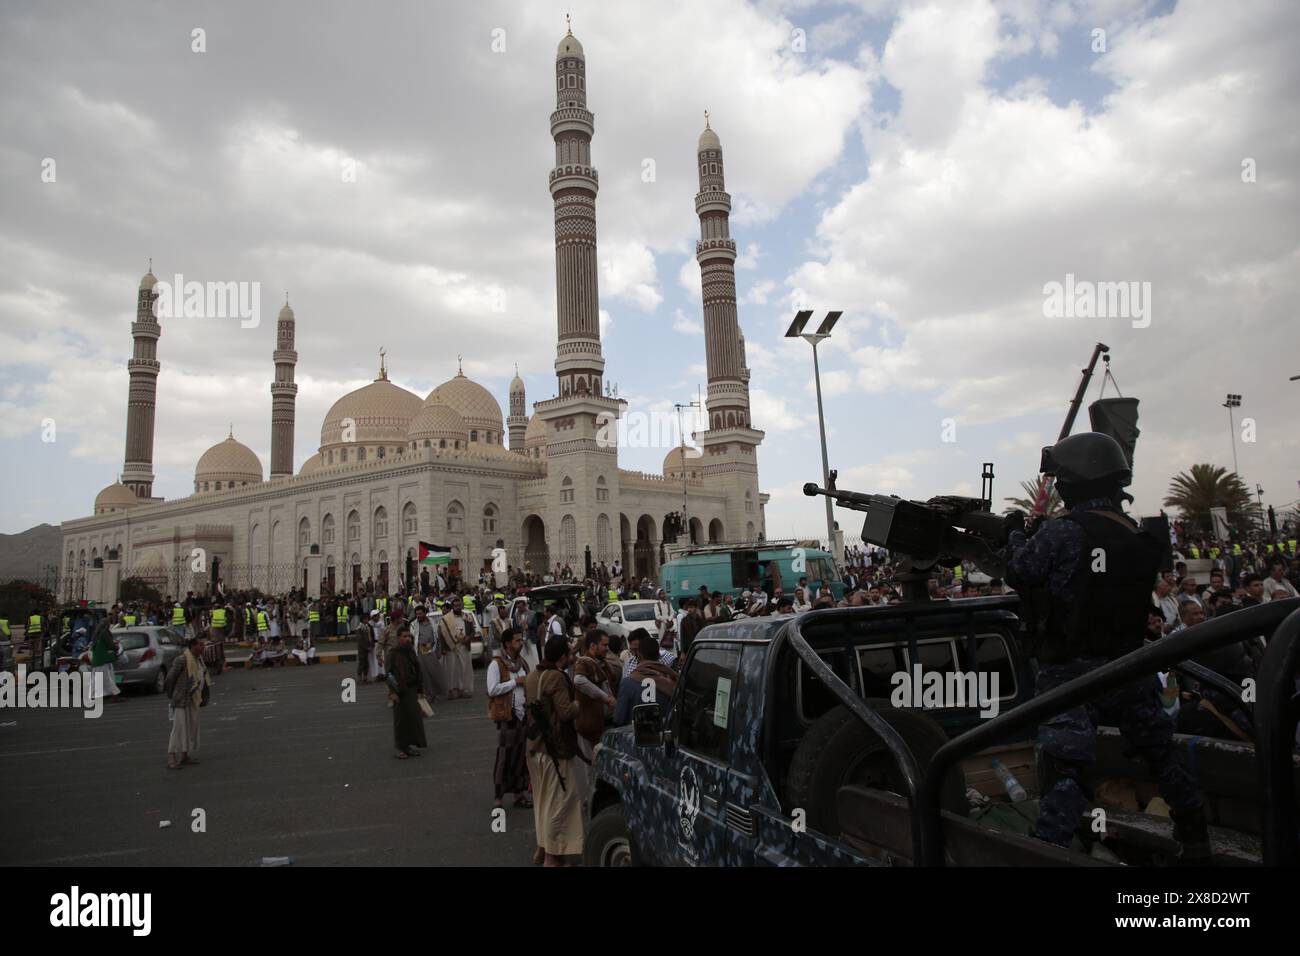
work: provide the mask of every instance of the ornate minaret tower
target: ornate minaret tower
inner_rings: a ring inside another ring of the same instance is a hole
[[[757,483],[756,449],[765,434],[751,427],[748,384],[750,376],[745,357],[744,339],[737,316],[735,273],[736,244],[729,234],[730,195],[725,191],[723,160],[719,138],[709,125],[706,112],[706,128],[699,138],[697,155],[700,187],[694,204],[701,223],[701,237],[697,244],[697,257],[701,270],[708,384],[707,397],[708,429],[697,437],[705,454],[702,469],[707,480],[726,482],[730,488],[726,534],[730,540],[745,540],[748,523],[753,522],[755,535],[763,530]]]
[[[509,393],[509,414],[506,422],[509,433],[509,450],[523,455],[524,451],[525,434],[528,420],[524,381],[520,378],[516,365],[516,373],[510,384]]]
[[[152,498],[152,483],[154,479],[152,460],[156,403],[156,386],[160,365],[157,359],[156,345],[162,331],[153,310],[158,294],[153,291],[156,281],[151,268],[141,280],[138,292],[136,321],[132,324],[134,348],[132,357],[128,364],[129,388],[124,469],[121,482],[143,500]]]
[[[586,108],[586,74],[584,50],[571,31],[558,44],[555,75],[557,106],[550,119],[557,160],[548,180],[555,210],[557,313],[558,338],[556,363],[559,397],[534,404],[535,412],[547,426],[548,498],[546,533],[551,565],[568,562],[576,571],[582,569],[581,543],[592,542],[593,555],[599,555],[603,540],[619,528],[617,460],[617,421],[623,403],[604,395],[597,278],[595,201],[599,177],[590,162],[594,115]],[[597,486],[603,488],[599,501],[595,498]]]
[[[591,141],[594,130],[594,116],[586,107],[584,49],[570,31],[558,46],[556,63],[557,107],[551,116],[551,132],[555,143],[556,164],[548,179],[555,210],[555,228],[558,330],[559,336],[556,364],[560,397],[581,391],[600,396],[603,367],[600,339],[597,270],[595,200],[598,189],[598,174],[591,164]]]
[[[298,355],[295,350],[295,316],[287,301],[278,314],[276,349],[274,353],[275,377],[271,385],[272,405],[272,424],[270,478],[288,477],[293,475],[293,461],[295,410],[297,386],[293,378]]]

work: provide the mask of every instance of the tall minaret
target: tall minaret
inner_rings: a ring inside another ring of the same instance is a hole
[[[153,291],[156,281],[151,269],[142,277],[138,291],[136,321],[131,325],[134,344],[132,359],[128,362],[129,387],[125,455],[122,483],[142,499],[151,499],[154,476],[152,464],[157,378],[160,369],[156,348],[161,329],[153,310],[158,294]]]
[[[592,114],[586,107],[586,64],[582,46],[570,31],[558,44],[555,74],[557,106],[550,119],[557,160],[548,181],[555,208],[557,315],[557,398],[534,403],[534,412],[546,426],[547,482],[546,535],[551,565],[567,563],[579,569],[584,556],[578,542],[591,542],[594,554],[613,553],[610,527],[617,535],[620,511],[617,465],[617,422],[623,403],[604,394],[598,299],[595,200],[598,188],[597,172],[591,165]]]
[[[758,504],[756,449],[765,434],[751,427],[748,383],[750,376],[745,357],[744,338],[738,321],[735,276],[736,245],[729,232],[730,195],[725,191],[723,160],[720,140],[710,126],[706,115],[706,128],[699,137],[697,155],[700,189],[694,202],[701,226],[701,237],[697,244],[697,257],[701,270],[708,387],[706,400],[709,428],[698,436],[704,455],[702,470],[706,479],[725,480],[730,487],[726,534],[730,540],[744,540],[747,524],[753,521],[755,534],[762,533],[761,513]]]
[[[286,294],[286,302],[278,314],[276,349],[274,353],[275,377],[271,385],[272,405],[272,423],[270,479],[293,476],[295,409],[297,386],[293,378],[298,355],[295,350],[295,318]]]
[[[516,365],[516,373],[510,384],[509,393],[509,415],[506,422],[509,432],[509,450],[520,454],[524,453],[525,434],[528,420],[524,381],[520,378]]]
[[[595,199],[598,191],[598,174],[591,164],[590,146],[594,128],[594,116],[586,107],[585,58],[582,46],[570,31],[559,44],[556,61],[557,108],[551,115],[550,124],[556,152],[556,164],[548,179],[555,210],[555,229],[558,339],[556,367],[560,397],[581,391],[600,396],[603,362],[600,339],[596,241]]]

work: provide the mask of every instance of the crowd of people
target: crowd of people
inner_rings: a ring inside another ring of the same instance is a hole
[[[628,724],[647,687],[667,718],[682,663],[700,630],[713,623],[826,608],[894,604],[903,600],[898,565],[882,548],[847,548],[840,591],[800,577],[787,592],[774,561],[747,587],[729,594],[704,589],[675,601],[645,578],[626,577],[620,565],[599,565],[581,581],[563,564],[542,575],[511,568],[502,580],[484,570],[476,580],[463,580],[442,567],[424,570],[412,587],[388,592],[385,581],[363,583],[356,592],[325,593],[315,599],[296,589],[276,596],[248,590],[117,604],[96,625],[75,627],[76,652],[91,650],[93,667],[105,671],[105,694],[116,695],[111,666],[119,651],[110,629],[119,625],[169,625],[184,635],[185,650],[169,668],[166,685],[171,723],[167,767],[178,769],[197,763],[200,712],[212,685],[204,647],[239,642],[254,646],[248,667],[315,662],[318,639],[355,642],[358,682],[384,686],[393,715],[393,746],[400,761],[420,756],[427,745],[423,722],[435,703],[476,697],[472,650],[477,645],[485,667],[483,695],[496,738],[492,778],[494,808],[517,807],[534,812],[538,844],[533,861],[549,866],[573,865],[583,850],[582,779],[606,728]],[[1296,596],[1300,572],[1294,541],[1195,542],[1183,543],[1153,584],[1148,637],[1155,639],[1254,604]],[[1162,675],[1165,707],[1188,733],[1247,736],[1250,719],[1236,702],[1219,699],[1211,688],[1180,688],[1173,674]],[[929,582],[931,598],[963,599],[1008,593],[1004,583],[964,564],[937,570]],[[654,620],[625,636],[603,630],[597,615],[608,602],[654,599]],[[532,589],[552,582],[581,585],[562,596],[538,600]],[[1188,571],[1186,558],[1211,560],[1208,584]]]

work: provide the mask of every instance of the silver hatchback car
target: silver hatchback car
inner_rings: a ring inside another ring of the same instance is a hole
[[[112,637],[121,644],[122,652],[112,667],[119,686],[142,686],[152,693],[162,693],[167,672],[173,660],[185,650],[182,635],[168,626],[120,626],[112,629]]]

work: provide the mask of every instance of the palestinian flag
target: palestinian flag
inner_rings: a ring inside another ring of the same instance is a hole
[[[450,564],[451,556],[451,549],[419,541],[419,564],[423,566],[446,565]]]

